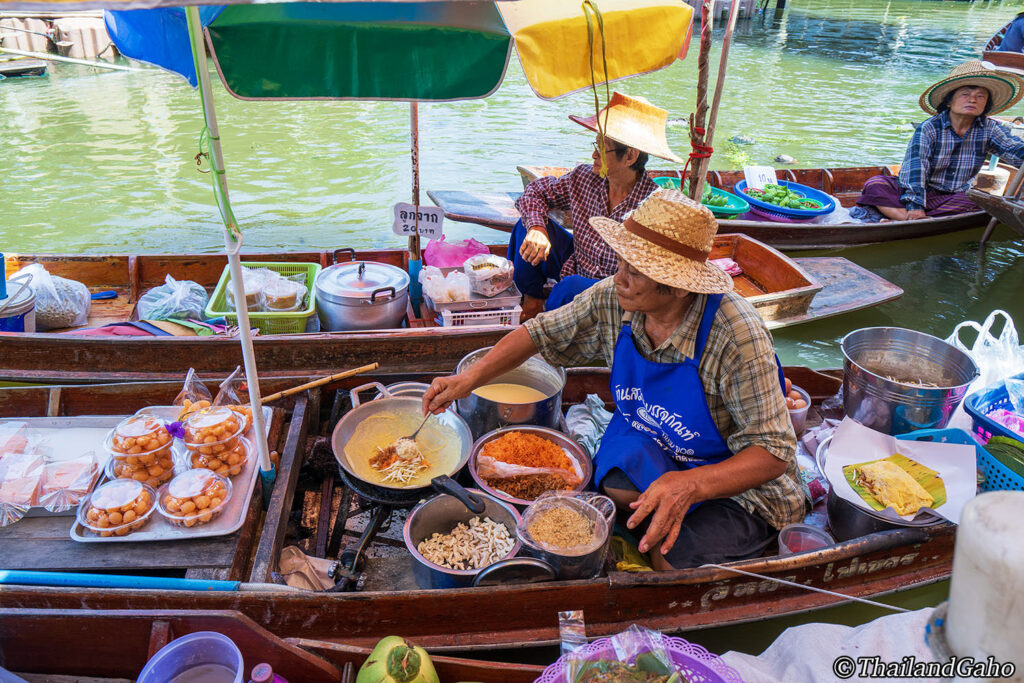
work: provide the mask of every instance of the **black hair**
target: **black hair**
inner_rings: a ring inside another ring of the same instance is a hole
[[[638,150],[638,155],[637,159],[630,167],[630,169],[638,173],[644,173],[646,164],[650,156],[645,152]],[[612,141],[614,146],[613,150],[620,159],[627,153],[630,147]]]
[[[979,118],[985,118],[991,110],[993,105],[992,90],[983,86],[965,85],[958,87],[946,94],[940,103],[937,108],[937,113],[941,113],[950,109],[955,92],[963,87],[982,87],[988,94],[985,106]]]

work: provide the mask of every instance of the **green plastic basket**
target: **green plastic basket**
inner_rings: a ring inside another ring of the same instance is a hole
[[[320,264],[310,263],[267,262],[242,262],[241,267],[250,269],[265,268],[285,276],[305,275],[304,283],[308,291],[306,297],[308,302],[305,308],[290,312],[249,312],[250,324],[259,329],[261,335],[284,334],[292,334],[305,332],[309,320],[316,312],[314,281],[321,269]],[[230,324],[237,324],[237,313],[228,310],[226,298],[227,287],[230,281],[230,267],[226,265],[218,283],[205,310],[206,318],[224,317]]]
[[[710,192],[717,196],[725,196],[728,203],[724,206],[715,206],[703,203],[717,218],[733,218],[749,211],[750,207],[749,203],[737,195],[709,185]],[[655,183],[664,188],[677,190],[681,187],[679,178],[667,176],[651,178]]]

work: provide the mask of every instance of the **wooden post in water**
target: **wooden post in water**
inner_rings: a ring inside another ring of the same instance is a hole
[[[698,61],[698,74],[696,108],[695,112],[690,116],[690,128],[691,145],[695,150],[704,144],[704,128],[708,106],[707,101],[707,93],[710,49],[712,40],[713,18],[714,14],[713,7],[715,0],[703,0],[701,7],[701,31]],[[691,164],[689,183],[689,196],[696,201],[700,201],[703,181],[699,177],[699,163]]]

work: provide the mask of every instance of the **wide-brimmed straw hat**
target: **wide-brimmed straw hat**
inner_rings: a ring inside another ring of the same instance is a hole
[[[668,112],[652,104],[642,97],[632,97],[614,92],[609,102],[598,114],[586,118],[574,115],[568,116],[571,120],[593,131],[598,132],[598,117],[607,137],[623,145],[634,148],[652,155],[681,164],[686,163],[669,148],[666,136]]]
[[[732,278],[717,266],[708,262],[718,225],[712,213],[705,207],[678,190],[661,189],[653,193],[628,217],[621,223],[605,217],[591,217],[590,223],[603,239],[627,262],[644,274],[657,282],[691,292],[711,294],[728,292],[734,288]]]
[[[930,114],[936,114],[939,106],[947,95],[961,87],[969,86],[984,87],[989,93],[992,105],[989,114],[996,114],[1014,106],[1024,95],[1024,83],[1017,76],[988,69],[979,60],[970,60],[953,68],[948,76],[929,87],[921,96],[919,103],[923,110]]]

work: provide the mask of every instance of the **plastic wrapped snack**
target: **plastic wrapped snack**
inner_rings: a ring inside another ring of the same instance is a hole
[[[144,526],[154,511],[155,492],[152,487],[133,480],[114,480],[100,486],[80,503],[77,513],[77,522],[86,529],[103,537],[124,536]]]
[[[525,554],[545,561],[553,566],[559,579],[591,578],[601,573],[608,546],[609,524],[603,512],[593,505],[570,494],[559,492],[544,492],[525,511],[516,529]]]
[[[192,469],[208,469],[224,476],[235,476],[241,472],[248,458],[248,448],[241,436],[245,427],[245,416],[221,405],[191,414],[184,424],[185,436],[185,445],[189,452],[189,464]]]
[[[44,464],[43,458],[37,455],[20,453],[7,453],[0,461],[0,527],[7,526],[21,520],[31,507],[38,504],[38,500]]]
[[[91,451],[71,460],[47,462],[43,469],[42,480],[38,503],[47,510],[55,513],[64,512],[78,505],[94,483],[100,471],[94,452]]]
[[[171,404],[181,408],[176,419],[182,421],[193,412],[207,408],[211,406],[213,398],[210,392],[198,377],[194,369],[189,367],[182,389]]]
[[[30,287],[35,295],[35,317],[37,329],[41,331],[82,326],[87,323],[91,305],[91,296],[87,287],[80,282],[56,276],[50,275],[41,264],[35,263],[21,269],[11,280],[18,281],[31,277]]]
[[[27,431],[27,423],[20,421],[7,421],[5,422],[0,422],[0,453],[20,453],[25,451],[28,444]]]
[[[471,291],[469,279],[463,272],[454,271],[445,276],[438,268],[428,266],[421,270],[419,280],[423,287],[423,291],[432,301],[446,303],[450,302],[467,301],[471,298]]]
[[[217,407],[224,406],[245,416],[245,426],[243,431],[248,431],[252,424],[252,412],[245,380],[239,365],[234,372],[221,383],[219,392],[213,402],[213,406]]]
[[[280,277],[276,280],[267,284],[264,290],[265,308],[267,312],[290,312],[304,309],[304,301],[308,291],[304,283],[305,275],[294,276],[303,280],[301,281],[287,277]]]
[[[124,420],[108,434],[104,444],[111,456],[109,468],[113,478],[122,479],[130,479],[154,486],[158,485],[173,476],[174,464],[172,450],[172,437],[165,422],[157,417],[143,413],[132,416]]]
[[[464,272],[469,279],[471,290],[487,297],[493,297],[507,290],[513,283],[513,265],[511,261],[502,257],[491,254],[480,254],[468,258],[463,265]]]
[[[668,640],[660,633],[634,625],[627,630],[607,640],[577,649],[564,657],[564,683],[595,683],[603,681],[615,681],[619,683],[683,683],[687,680],[675,662]]]
[[[157,502],[160,514],[173,524],[189,527],[209,522],[222,511],[230,499],[232,488],[230,480],[206,469],[194,469],[181,474],[162,487],[158,493]]]
[[[209,297],[205,289],[196,282],[186,280],[182,281],[175,280],[171,275],[166,275],[164,284],[149,290],[140,297],[137,306],[139,318],[145,320],[203,319]]]

